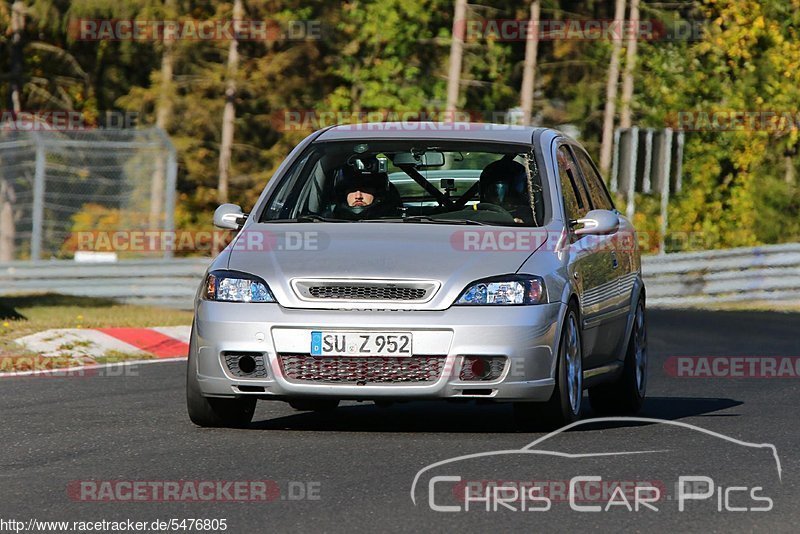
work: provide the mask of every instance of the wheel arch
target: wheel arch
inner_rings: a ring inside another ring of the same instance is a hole
[[[634,283],[630,304],[630,310],[628,314],[623,344],[619,348],[619,360],[624,360],[626,351],[629,344],[633,329],[636,307],[640,298],[643,299],[646,314],[646,291],[644,283],[640,274]]]

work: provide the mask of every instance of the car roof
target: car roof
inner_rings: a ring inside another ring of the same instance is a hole
[[[536,132],[554,137],[562,134],[553,129],[536,127],[489,123],[479,123],[457,122],[453,123],[420,121],[422,122],[388,122],[344,124],[331,127],[323,131],[314,141],[318,142],[348,140],[415,139],[482,141],[489,142],[523,144],[530,145]]]

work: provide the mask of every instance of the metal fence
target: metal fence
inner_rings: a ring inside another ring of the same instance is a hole
[[[172,230],[174,225],[175,188],[177,176],[177,164],[175,148],[161,129],[22,130],[0,126],[0,260],[72,258],[76,249],[75,231],[101,231]]]
[[[121,302],[186,309],[191,308],[194,295],[200,283],[203,274],[211,260],[207,258],[175,258],[168,261],[160,260],[133,260],[114,263],[79,263],[67,260],[58,260],[43,262],[26,261],[0,264],[0,295],[6,294],[36,292],[49,292],[62,294],[114,299]]]
[[[666,253],[666,239],[668,227],[668,207],[671,194],[680,193],[682,188],[683,156],[685,140],[683,131],[676,132],[669,128],[661,129],[633,127],[629,128],[616,128],[614,137],[610,190],[621,195],[626,200],[626,217],[632,221],[636,210],[636,194],[660,195],[660,217],[659,252]]]
[[[676,307],[728,303],[762,301],[773,303],[791,303],[800,304],[800,243],[757,247],[649,256],[643,258],[643,269],[648,297],[648,304],[665,307]]]
[[[775,304],[800,303],[800,244],[779,245],[643,257],[643,267],[649,307],[680,307],[753,301],[762,301]],[[65,294],[112,298],[132,303],[157,305],[189,309],[203,273],[210,262],[208,258],[197,259],[145,260],[97,264],[83,264],[70,261],[0,263],[0,295],[36,291],[49,291]]]

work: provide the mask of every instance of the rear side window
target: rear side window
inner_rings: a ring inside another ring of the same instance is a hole
[[[601,179],[599,174],[586,153],[583,150],[575,148],[574,151],[586,182],[593,205],[595,209],[601,209],[610,210],[614,209],[613,203]]]
[[[575,161],[571,153],[565,145],[558,147],[557,158],[558,170],[562,188],[564,205],[568,219],[573,220],[583,217],[589,210],[588,200],[582,186]]]

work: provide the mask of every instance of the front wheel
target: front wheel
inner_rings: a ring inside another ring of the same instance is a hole
[[[574,305],[570,305],[564,324],[559,344],[555,386],[549,401],[542,403],[514,403],[515,420],[520,428],[527,430],[550,430],[558,428],[575,421],[579,418],[582,406],[583,390],[582,348],[578,314]]]
[[[636,308],[631,336],[627,347],[622,375],[612,383],[604,384],[589,388],[589,398],[595,413],[606,415],[634,415],[640,410],[645,398],[646,391],[648,359],[647,344],[647,336],[644,299],[640,299]]]
[[[197,357],[194,342],[191,341],[188,358],[186,388],[188,413],[191,421],[195,424],[202,427],[216,427],[239,428],[245,427],[251,422],[255,409],[257,398],[211,398],[203,396],[197,380]],[[194,339],[194,333],[192,332],[192,340]]]

